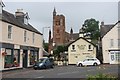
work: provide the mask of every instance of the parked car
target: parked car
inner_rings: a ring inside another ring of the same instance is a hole
[[[50,68],[54,68],[54,62],[52,58],[40,58],[42,59],[38,59],[40,60],[36,62],[33,67],[35,70],[38,69],[43,69]]]
[[[76,65],[79,67],[90,65],[91,65],[95,66],[100,65],[100,61],[96,58],[88,58],[82,61],[78,61]]]

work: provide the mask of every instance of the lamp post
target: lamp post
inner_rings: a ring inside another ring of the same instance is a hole
[[[43,36],[43,41],[44,39],[44,29],[47,28],[51,28],[49,27],[44,27],[42,28],[43,32],[42,30]]]
[[[44,29],[47,28],[51,28],[49,27],[44,27],[42,28],[43,32],[42,30],[43,38],[43,46],[42,48],[43,52],[43,56],[45,51],[46,54],[47,53],[44,49]]]

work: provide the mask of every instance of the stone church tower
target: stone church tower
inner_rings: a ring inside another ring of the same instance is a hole
[[[65,17],[62,15],[57,15],[56,10],[54,7],[53,16],[53,43],[55,43],[55,45],[64,45],[65,41]]]

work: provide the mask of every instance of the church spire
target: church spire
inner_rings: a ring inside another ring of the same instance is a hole
[[[71,26],[70,34],[73,34],[73,30]]]
[[[49,44],[51,41],[51,30],[49,30]]]
[[[55,6],[53,12],[53,17],[56,16],[56,11]]]

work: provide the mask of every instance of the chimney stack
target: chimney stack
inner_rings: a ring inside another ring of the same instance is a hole
[[[22,22],[24,23],[24,15],[25,15],[23,11],[23,9],[17,9],[17,11],[15,13],[16,19],[17,19]]]

